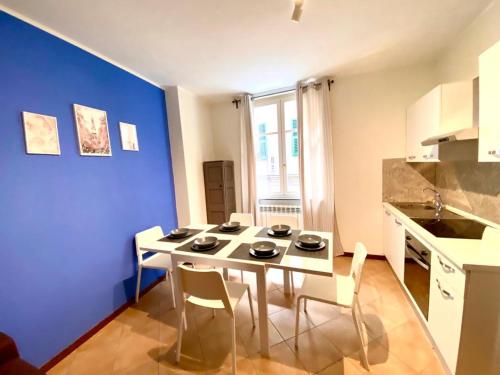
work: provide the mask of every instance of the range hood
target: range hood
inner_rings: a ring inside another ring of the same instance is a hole
[[[422,146],[426,146],[445,143],[448,142],[478,139],[478,127],[469,128],[458,130],[453,132],[442,134],[428,138],[421,142]]]
[[[421,146],[426,146],[440,144],[449,142],[469,140],[477,140],[479,135],[478,127],[479,123],[479,78],[477,77],[472,82],[472,97],[469,96],[469,101],[465,102],[454,102],[455,106],[451,106],[452,109],[448,111],[448,117],[452,117],[464,107],[468,108],[472,111],[470,120],[470,123],[462,123],[462,126],[467,126],[453,131],[433,136],[426,139],[421,142]],[[449,95],[451,96],[457,96],[456,95]],[[472,107],[468,106],[472,105]]]

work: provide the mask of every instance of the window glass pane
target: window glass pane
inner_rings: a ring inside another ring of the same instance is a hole
[[[278,134],[273,134],[267,135],[260,133],[258,136],[258,154],[256,162],[257,188],[259,197],[264,197],[279,194],[281,190],[280,175],[279,145],[278,140]]]
[[[278,118],[277,114],[278,112],[278,108],[277,104],[271,104],[267,105],[258,106],[254,107],[254,122],[258,129],[258,133],[272,133],[278,131]]]
[[[285,125],[285,130],[292,130],[294,127],[296,130],[297,124],[297,114],[296,101],[294,100],[289,100],[284,102]]]
[[[287,177],[286,175],[287,183],[287,193],[298,196],[300,192],[299,175],[298,145],[297,129],[291,131],[287,131],[285,135],[286,149],[287,169],[286,167]]]

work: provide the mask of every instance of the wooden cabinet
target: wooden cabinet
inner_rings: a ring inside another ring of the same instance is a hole
[[[207,222],[210,224],[220,224],[229,221],[230,215],[236,211],[234,174],[234,166],[233,161],[211,161],[203,163],[205,190],[205,194],[207,214]]]
[[[421,142],[427,138],[438,133],[441,116],[441,86],[438,86],[407,109],[406,147],[406,160],[409,162],[424,162],[439,161],[439,150],[437,145],[427,146],[422,146]]]
[[[500,42],[499,42],[479,56],[480,90],[479,120],[480,124],[479,129],[479,139],[478,162],[500,162]]]
[[[385,255],[389,263],[399,280],[403,283],[404,281],[404,268],[405,246],[405,228],[392,214],[385,210],[384,209],[383,232],[383,242]]]
[[[431,274],[429,298],[429,315],[428,322],[429,330],[441,353],[449,369],[454,373],[457,366],[457,362],[461,335],[462,317],[464,305],[465,274],[452,265],[443,257],[433,250],[431,262]]]

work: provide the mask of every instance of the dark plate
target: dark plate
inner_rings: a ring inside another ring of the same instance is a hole
[[[272,229],[268,229],[267,234],[273,237],[286,237],[291,235],[292,234],[292,230],[291,229],[283,234],[278,234],[272,231]]]
[[[317,251],[321,250],[325,248],[326,244],[324,241],[321,241],[318,247],[302,246],[298,241],[294,243],[296,247],[302,250],[309,251]]]
[[[169,234],[168,236],[172,238],[183,238],[189,235],[189,229],[187,228],[176,228],[178,229],[173,229]]]
[[[194,251],[198,251],[200,252],[207,251],[211,250],[215,248],[220,244],[219,241],[216,241],[213,245],[206,247],[202,247],[193,243],[193,245],[191,245],[191,249]]]
[[[215,243],[217,243],[217,237],[211,236],[208,236],[204,237],[196,238],[193,245],[201,249],[204,248],[213,248]]]
[[[302,247],[317,248],[320,244],[322,242],[322,238],[320,236],[309,234],[303,234],[305,235],[300,235],[297,239],[297,241],[301,246]]]
[[[281,224],[277,224],[279,225],[274,225],[270,228],[272,232],[277,235],[284,235],[290,231],[291,231],[291,227],[287,225]]]
[[[221,224],[220,228],[224,230],[236,230],[240,228],[240,222],[239,222],[233,221],[235,222],[226,222],[222,224]]]
[[[259,241],[252,244],[251,244],[250,248],[254,253],[262,255],[267,255],[273,253],[276,248],[276,244],[272,242],[268,241]]]
[[[249,250],[249,254],[254,257],[257,258],[264,258],[262,259],[272,258],[277,256],[280,254],[280,250],[279,249],[275,249],[270,253],[263,254],[257,253],[256,253],[254,249],[250,248]]]

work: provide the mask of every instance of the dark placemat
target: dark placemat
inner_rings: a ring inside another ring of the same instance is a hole
[[[280,254],[275,257],[271,258],[256,258],[249,254],[250,244],[242,243],[227,257],[230,258],[243,260],[260,261],[260,262],[278,264],[280,263],[286,251],[286,247],[276,247],[280,250]]]
[[[242,226],[236,231],[221,231],[219,230],[219,226],[215,226],[215,227],[207,231],[207,233],[218,234],[238,235],[240,234],[248,228],[248,226]]]
[[[193,240],[181,246],[176,248],[175,250],[186,252],[190,252],[194,253],[205,254],[214,255],[222,249],[228,244],[232,241],[228,240],[224,240],[218,239],[219,243],[219,245],[213,249],[205,251],[196,251],[191,249],[191,245],[193,244],[195,240]]]
[[[329,241],[323,237],[323,241],[325,241],[326,245],[322,250],[314,251],[303,250],[296,247],[295,245],[295,241],[291,243],[287,250],[287,255],[297,256],[304,257],[319,259],[328,259],[328,251]]]
[[[292,230],[292,234],[288,236],[281,236],[273,237],[275,236],[271,236],[266,232],[271,228],[265,227],[255,235],[255,237],[268,238],[279,240],[289,240],[294,241],[297,239],[301,232],[301,230]]]
[[[188,228],[189,230],[188,236],[181,238],[176,239],[170,238],[167,236],[164,237],[158,240],[164,242],[181,243],[185,241],[191,237],[204,231],[202,230],[204,229],[194,229]]]

